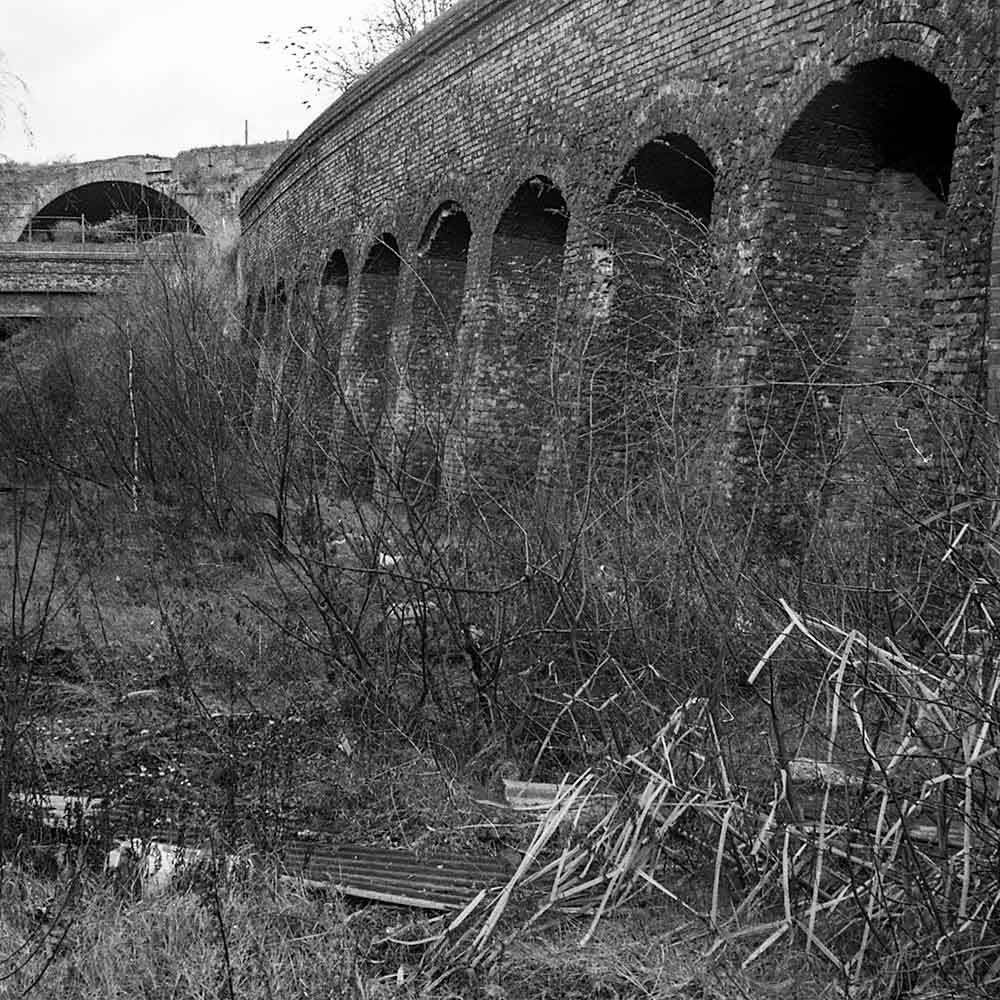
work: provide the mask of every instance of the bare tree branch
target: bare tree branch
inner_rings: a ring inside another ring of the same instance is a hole
[[[340,94],[395,49],[446,10],[455,0],[382,0],[377,8],[359,19],[348,18],[328,36],[312,25],[301,26],[293,34],[283,37],[269,36],[258,43],[281,51],[291,62],[295,72],[314,88],[316,99],[329,100]],[[305,102],[308,107],[314,103],[311,99]]]

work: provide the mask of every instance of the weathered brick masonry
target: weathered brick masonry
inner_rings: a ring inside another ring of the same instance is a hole
[[[991,271],[1000,265],[1000,231],[995,228],[996,2],[989,0],[464,0],[333,104],[273,165],[241,201],[243,271],[249,301],[273,300],[275,287],[322,283],[320,345],[360,423],[394,427],[396,445],[421,479],[434,478],[438,462],[454,477],[529,476],[537,469],[559,384],[559,359],[593,376],[615,345],[616,316],[640,320],[651,311],[616,288],[635,248],[608,231],[607,207],[624,187],[686,211],[674,233],[705,217],[716,258],[722,319],[691,377],[726,413],[716,448],[731,481],[758,492],[780,522],[800,516],[794,505],[773,500],[793,487],[808,505],[832,485],[856,483],[876,450],[919,464],[925,402],[913,380],[986,399],[1000,316],[1000,295],[990,304]],[[596,405],[603,429],[618,421],[613,385]],[[402,264],[393,268],[386,247],[398,249]]]

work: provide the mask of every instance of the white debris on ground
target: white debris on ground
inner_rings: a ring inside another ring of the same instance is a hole
[[[119,872],[130,878],[136,878],[144,896],[161,894],[169,888],[180,864],[196,859],[202,852],[190,851],[160,841],[147,841],[137,838],[121,841],[108,852],[105,868],[110,872]]]
[[[200,849],[185,847],[162,841],[132,838],[121,841],[107,853],[105,871],[119,873],[126,879],[134,879],[143,896],[155,896],[167,891],[173,884],[176,877],[183,872],[203,863],[219,861],[226,876],[253,866],[248,858],[232,855],[216,858],[209,852]]]
[[[840,787],[856,787],[862,785],[862,779],[836,764],[805,757],[797,757],[788,761],[787,768],[788,778],[794,782],[809,782]]]

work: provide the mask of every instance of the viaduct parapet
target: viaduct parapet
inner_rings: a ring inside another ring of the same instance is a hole
[[[646,429],[628,415],[649,400],[652,376],[681,387],[669,403],[689,418],[689,442],[704,442],[729,481],[753,482],[774,497],[769,514],[791,531],[819,496],[858,487],[874,454],[910,470],[934,461],[932,396],[987,401],[992,382],[1000,299],[990,291],[1000,260],[995,206],[997,4],[980,0],[464,0],[348,91],[279,156],[241,201],[241,254],[250,322],[270,345],[270,365],[279,364],[304,305],[321,316],[316,342],[343,391],[329,418],[342,450],[358,432],[388,434],[417,479],[533,476],[561,459],[546,446],[568,419],[583,438],[606,440],[615,463],[641,463]],[[710,248],[713,316],[690,306],[702,276],[700,248]]]

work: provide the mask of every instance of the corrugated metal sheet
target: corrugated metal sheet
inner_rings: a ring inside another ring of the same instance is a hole
[[[289,838],[269,853],[254,857],[256,863],[276,865],[282,874],[353,897],[432,910],[445,911],[464,907],[480,890],[504,886],[512,870],[498,859],[441,853],[419,856],[404,850]],[[115,840],[131,841],[136,832],[134,818],[130,820],[128,808],[119,804],[107,810],[100,801],[73,797],[50,796],[17,802],[28,813],[52,829],[64,822],[67,815],[92,825]],[[161,828],[153,835],[158,846],[172,855],[197,846],[200,840],[192,831]]]
[[[461,908],[483,888],[502,887],[507,881],[511,871],[493,859],[475,858],[464,855],[435,855],[418,857],[406,851],[371,847],[292,843],[283,844],[278,853],[279,863],[287,874],[304,878],[308,882],[328,886],[346,895],[427,909],[446,910]]]

